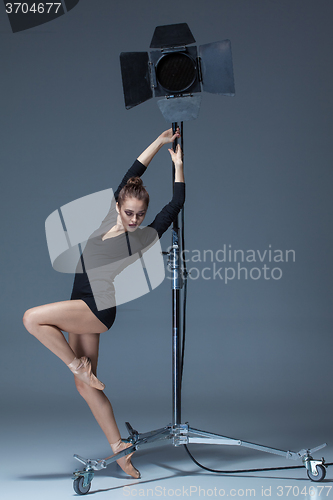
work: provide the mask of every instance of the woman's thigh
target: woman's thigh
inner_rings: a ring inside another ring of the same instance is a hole
[[[57,326],[61,331],[70,332],[74,334],[99,334],[107,331],[107,327],[96,317],[85,302],[81,300],[68,300],[39,306],[31,309],[26,313],[32,321],[41,325],[52,325]]]

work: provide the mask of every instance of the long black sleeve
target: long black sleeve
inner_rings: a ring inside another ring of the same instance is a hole
[[[160,239],[163,234],[173,222],[182,208],[184,204],[185,200],[185,183],[181,182],[174,182],[174,191],[172,200],[157,214],[154,220],[148,227],[153,227],[157,232]]]

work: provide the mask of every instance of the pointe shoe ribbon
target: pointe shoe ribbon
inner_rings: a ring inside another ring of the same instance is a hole
[[[77,378],[85,383],[91,387],[100,390],[104,390],[105,384],[98,380],[98,379],[92,372],[91,361],[88,357],[84,356],[80,358],[76,358],[67,366]]]
[[[118,465],[119,465],[124,472],[136,479],[139,479],[141,476],[140,472],[134,467],[131,461],[131,458],[134,452],[133,452],[117,460]],[[130,443],[126,443],[119,439],[120,440],[115,443],[111,444],[111,447],[114,454],[115,454],[133,445]]]

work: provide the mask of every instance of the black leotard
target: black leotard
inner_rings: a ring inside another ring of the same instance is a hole
[[[127,232],[115,237],[103,240],[103,236],[116,224],[117,214],[115,207],[120,191],[130,177],[140,177],[147,169],[137,159],[127,172],[114,195],[109,212],[98,229],[91,235],[82,254],[76,272],[71,296],[71,300],[80,299],[84,301],[99,320],[109,329],[114,322],[116,313],[115,298],[115,292],[113,284],[114,279],[123,269],[129,265],[129,256],[136,255],[150,247],[169,227],[183,206],[185,198],[185,184],[181,182],[174,183],[174,192],[172,200],[159,212],[152,223],[143,229],[138,228],[132,233]]]

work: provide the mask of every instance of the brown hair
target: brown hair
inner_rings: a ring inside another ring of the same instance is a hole
[[[121,190],[118,197],[118,203],[120,207],[124,201],[128,197],[132,197],[144,201],[148,208],[149,202],[149,195],[144,186],[142,181],[140,177],[131,177],[127,182],[127,183]]]

